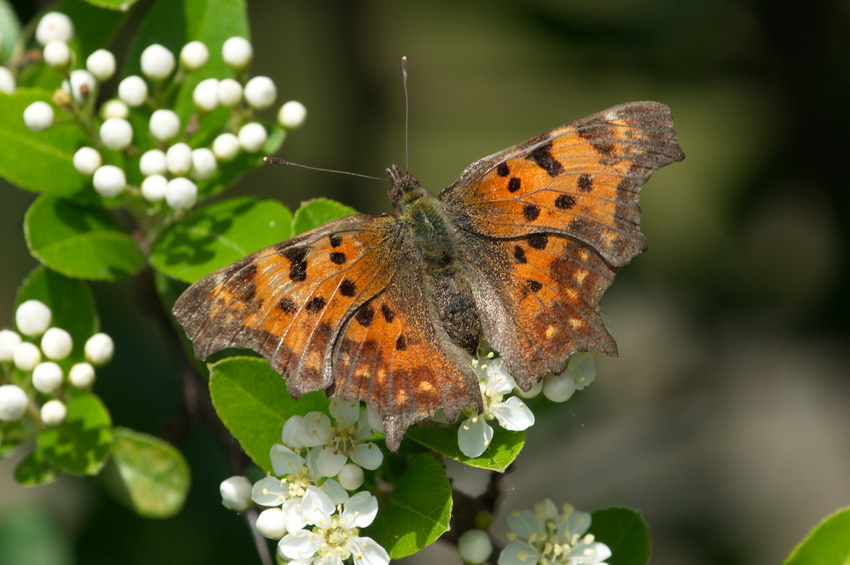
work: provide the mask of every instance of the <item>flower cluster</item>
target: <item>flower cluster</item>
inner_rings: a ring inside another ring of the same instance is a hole
[[[605,565],[605,560],[611,556],[611,551],[605,544],[595,541],[594,536],[587,533],[591,523],[591,514],[577,511],[570,505],[565,505],[560,513],[554,503],[547,498],[542,503],[536,504],[533,511],[527,510],[515,511],[508,518],[508,524],[511,531],[508,535],[510,542],[502,551],[498,560],[498,565],[527,565],[531,564],[550,565],[558,564],[571,565]]]
[[[75,68],[74,53],[68,45],[74,34],[73,23],[64,13],[50,12],[42,17],[36,29],[36,39],[41,44],[43,61],[63,76],[62,88],[53,95],[52,103],[37,100],[25,109],[23,119],[29,129],[38,132],[52,127],[56,121],[54,105],[68,112],[91,134],[91,144],[79,148],[73,156],[73,165],[79,173],[91,178],[94,189],[104,198],[114,198],[130,193],[157,211],[164,202],[172,211],[192,208],[199,196],[199,182],[215,178],[220,164],[234,160],[242,152],[256,155],[265,147],[273,129],[281,139],[287,130],[299,127],[306,117],[306,110],[299,102],[289,101],[278,109],[276,126],[264,124],[256,117],[258,112],[274,105],[278,90],[270,78],[263,76],[248,77],[246,70],[253,57],[252,44],[243,37],[230,37],[221,46],[221,57],[238,78],[208,79],[199,81],[192,92],[196,112],[183,121],[174,109],[168,107],[168,94],[184,83],[192,73],[206,65],[210,56],[208,45],[195,40],[183,46],[178,56],[162,45],[154,44],[144,49],[140,58],[141,75],[125,76],[117,86],[117,97],[108,100],[96,111],[95,105],[104,83],[116,73],[116,58],[108,50],[98,49],[85,58],[85,68]],[[206,132],[214,135],[194,136],[202,119],[219,108],[224,108],[230,115],[221,131]],[[0,89],[14,90],[14,78],[0,73]],[[136,187],[127,179],[141,179]],[[145,125],[144,131],[136,131],[140,123]],[[138,168],[138,174],[126,163]]]
[[[221,490],[224,506],[242,512],[253,503],[266,508],[257,517],[256,528],[266,538],[278,540],[278,553],[281,559],[300,564],[318,563],[337,564],[353,556],[356,563],[385,564],[389,562],[387,551],[370,538],[359,536],[359,529],[372,523],[378,511],[377,499],[367,491],[356,492],[364,483],[363,469],[374,470],[383,462],[383,454],[375,444],[368,441],[375,433],[367,412],[361,410],[360,403],[332,399],[329,406],[330,418],[319,411],[289,418],[282,429],[282,443],[271,446],[270,455],[273,473],[251,485],[246,477],[232,477],[222,483]]]
[[[71,364],[70,357],[74,348],[72,336],[64,329],[52,326],[52,312],[45,304],[37,300],[27,300],[19,305],[16,311],[16,323],[18,330],[0,330],[0,421],[21,421],[30,403],[30,392],[36,390],[35,398],[39,401],[46,399],[39,407],[40,422],[47,426],[58,426],[65,420],[67,409],[62,399],[66,383],[77,389],[89,389],[95,380],[95,366],[100,366],[111,360],[114,349],[113,341],[107,334],[98,333],[88,338],[83,348],[86,360]]]

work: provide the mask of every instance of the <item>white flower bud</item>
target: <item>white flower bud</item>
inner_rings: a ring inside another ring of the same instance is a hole
[[[529,399],[537,397],[542,391],[543,387],[543,379],[534,384],[531,389],[527,392],[523,391],[518,387],[514,389],[514,393],[518,396],[524,399]]]
[[[356,490],[364,483],[364,474],[363,470],[360,466],[353,463],[346,463],[338,474],[337,479],[341,486],[347,490],[352,491]]]
[[[13,356],[13,363],[20,371],[32,371],[41,361],[41,353],[38,347],[31,343],[27,342],[22,342],[15,350]]]
[[[231,37],[224,42],[222,49],[222,55],[223,59],[227,65],[236,70],[241,70],[247,67],[251,62],[253,55],[253,49],[251,44],[247,39],[240,37]]]
[[[116,68],[116,61],[114,55],[109,51],[105,49],[98,49],[88,56],[86,60],[86,68],[98,81],[103,82],[107,81],[114,75]]]
[[[209,52],[207,46],[200,41],[192,41],[184,46],[180,53],[180,60],[183,66],[188,70],[195,70],[203,66],[207,63],[209,56]]]
[[[487,533],[478,529],[470,529],[465,532],[459,537],[457,546],[459,555],[464,562],[475,565],[483,563],[489,558],[492,553],[493,549],[492,543]]]
[[[294,129],[300,127],[306,119],[307,111],[303,104],[297,101],[289,101],[282,105],[277,115],[278,123],[288,129]]]
[[[91,147],[82,147],[76,151],[73,157],[73,164],[76,170],[81,174],[86,176],[90,176],[101,166],[102,162],[101,156],[97,150]]]
[[[95,377],[95,369],[90,363],[82,362],[73,365],[70,370],[68,375],[68,379],[71,385],[79,389],[85,389],[89,387],[94,383]]]
[[[5,421],[16,421],[20,420],[26,410],[28,399],[26,394],[21,388],[16,385],[10,384],[0,385],[0,420]]]
[[[159,141],[167,141],[177,136],[180,130],[180,120],[176,113],[170,110],[164,109],[160,109],[153,112],[150,119],[149,125],[152,136]]]
[[[121,168],[111,165],[104,165],[95,170],[92,181],[95,189],[103,198],[111,198],[117,196],[122,193],[126,186],[126,177],[124,172]]]
[[[36,300],[27,300],[19,305],[16,310],[16,324],[20,332],[25,335],[31,337],[41,336],[50,326],[52,319],[52,314],[49,308],[43,302]]]
[[[104,333],[97,333],[87,340],[84,347],[85,358],[94,366],[101,366],[107,363],[112,359],[114,352],[114,343],[111,337]]]
[[[15,349],[22,343],[22,339],[17,332],[10,330],[0,330],[0,362],[8,362],[13,360]]]
[[[549,374],[544,377],[543,382],[543,393],[546,398],[553,402],[559,403],[568,400],[574,393],[576,389],[576,384],[574,378],[568,373],[564,373],[560,375]]]
[[[227,78],[220,81],[217,86],[217,94],[218,102],[221,106],[228,107],[236,105],[241,100],[243,89],[241,84],[233,79]]]
[[[168,171],[175,175],[183,175],[188,174],[191,169],[192,161],[192,150],[187,144],[182,142],[172,145],[166,152],[166,164]]]
[[[41,348],[46,357],[53,360],[61,360],[66,358],[71,352],[73,348],[73,341],[71,335],[64,329],[54,327],[47,330],[42,337],[41,342]]]
[[[258,515],[255,526],[257,530],[260,534],[268,539],[277,540],[281,539],[286,533],[284,514],[281,508],[268,508],[264,510]]]
[[[162,151],[158,149],[153,149],[143,153],[140,159],[139,167],[142,174],[146,176],[157,174],[163,174],[167,171],[166,154]]]
[[[9,94],[13,94],[16,88],[16,82],[14,76],[9,69],[4,66],[0,66],[0,92]]]
[[[194,205],[197,199],[197,187],[194,182],[184,177],[177,177],[168,181],[165,194],[165,199],[169,206],[176,210],[182,210],[190,208]]]
[[[213,77],[202,81],[197,84],[193,91],[193,101],[196,107],[201,110],[207,112],[215,110],[218,105],[218,97],[217,90],[219,81]]]
[[[67,408],[64,403],[57,399],[52,399],[47,402],[41,407],[40,414],[42,420],[46,426],[51,427],[57,426],[63,423],[67,416]]]
[[[175,66],[175,59],[172,52],[160,44],[152,44],[143,51],[141,57],[141,70],[144,75],[154,80],[158,81],[166,78],[173,70]]]
[[[133,128],[129,121],[121,118],[109,118],[102,123],[99,132],[100,138],[102,142],[108,149],[117,150],[121,150],[125,149],[132,143],[133,137]]]
[[[102,104],[100,114],[103,119],[117,118],[126,119],[129,114],[129,109],[127,104],[123,101],[119,99],[112,99]]]
[[[222,482],[220,486],[220,492],[222,499],[222,504],[227,508],[241,513],[251,505],[251,500],[252,484],[245,476],[233,476]]]
[[[32,378],[32,383],[35,389],[46,394],[50,394],[57,390],[62,383],[63,379],[63,373],[59,365],[51,361],[38,363],[33,369]]]
[[[160,174],[154,174],[146,177],[141,184],[141,188],[142,196],[148,201],[154,203],[161,202],[165,198],[168,182],[167,178]]]
[[[43,50],[43,57],[45,62],[50,66],[54,68],[63,69],[69,65],[71,58],[71,50],[69,46],[65,41],[59,40],[53,40],[46,44]]]
[[[275,102],[277,95],[277,90],[275,84],[269,77],[263,76],[257,76],[250,79],[246,84],[244,90],[244,96],[248,104],[255,109],[263,109],[271,106]]]
[[[54,112],[52,106],[46,102],[40,101],[36,101],[29,105],[24,111],[23,117],[26,127],[35,132],[47,130],[53,125],[54,117]]]
[[[140,106],[146,101],[148,93],[147,83],[140,77],[136,75],[125,77],[119,84],[118,89],[118,97],[130,107],[136,107]]]
[[[252,122],[241,127],[238,133],[239,144],[247,152],[252,153],[260,151],[267,140],[268,135],[264,127],[260,123]]]
[[[213,151],[207,148],[199,148],[192,151],[192,170],[191,177],[197,180],[202,180],[210,178],[216,173],[217,167],[217,161]]]
[[[214,154],[219,161],[227,162],[233,160],[238,154],[241,148],[240,146],[239,139],[234,135],[230,133],[223,133],[216,137],[213,143],[212,149]]]
[[[70,72],[70,86],[68,87],[67,83],[63,83],[63,88],[69,91],[75,101],[80,102],[85,102],[88,98],[92,96],[96,87],[96,81],[93,75],[86,70],[78,69]]]
[[[45,45],[52,41],[56,40],[68,42],[73,38],[74,31],[73,24],[68,16],[59,12],[48,12],[40,19],[35,32],[36,39],[40,45]]]

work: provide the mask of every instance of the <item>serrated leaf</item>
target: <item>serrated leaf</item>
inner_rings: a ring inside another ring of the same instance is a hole
[[[101,475],[107,490],[117,500],[141,516],[148,518],[168,518],[178,513],[184,504],[190,483],[190,470],[182,454],[173,445],[152,436],[123,428],[113,428],[113,440],[110,459]]]
[[[292,234],[296,235],[325,224],[333,220],[357,213],[355,209],[333,200],[325,198],[316,198],[303,203],[296,211],[293,217],[293,223]]]
[[[404,436],[425,447],[470,466],[474,467],[502,472],[514,461],[524,446],[525,436],[525,431],[511,431],[505,430],[496,424],[494,428],[494,435],[490,445],[481,456],[474,458],[469,458],[460,451],[457,436],[459,423],[451,426],[415,426],[408,429]]]
[[[43,266],[38,266],[24,280],[18,290],[16,306],[27,300],[34,299],[41,301],[51,309],[52,317],[51,326],[61,328],[69,332],[73,340],[73,348],[67,362],[80,361],[84,358],[84,344],[87,339],[99,330],[94,300],[88,284],[82,280],[69,278]]]
[[[145,259],[132,237],[105,211],[97,207],[85,206],[43,194],[30,207],[25,216],[23,228],[31,254],[42,263],[54,270],[71,277],[98,280],[114,281],[130,276],[145,266]]]
[[[371,537],[385,548],[393,559],[398,559],[415,553],[435,541],[449,529],[452,507],[452,493],[448,478],[441,463],[429,454],[422,454],[410,460],[408,468],[399,476],[392,492],[388,498],[379,499],[379,512],[373,524],[364,530],[364,535]]]
[[[210,391],[213,404],[221,420],[256,464],[267,471],[272,471],[269,452],[273,444],[281,443],[281,431],[286,420],[293,415],[303,415],[312,411],[327,412],[328,400],[323,392],[310,393],[296,400],[287,393],[282,377],[271,369],[265,360],[252,357],[231,357],[210,365]]]
[[[287,239],[291,236],[291,214],[286,207],[275,201],[244,197],[221,201],[202,208],[186,218],[164,230],[152,248],[151,263],[154,268],[173,277],[186,282],[192,282],[255,251]]]
[[[595,536],[596,540],[605,544],[612,551],[612,555],[606,562],[612,565],[644,565],[648,562],[651,549],[651,541],[648,527],[638,512],[627,508],[613,507],[593,512],[589,532]]]
[[[48,462],[41,451],[35,449],[18,464],[15,470],[14,475],[15,481],[23,485],[31,486],[47,484],[56,480],[62,474],[59,470]]]
[[[111,418],[104,405],[97,396],[87,393],[77,393],[67,404],[67,417],[61,425],[44,429],[37,435],[37,445],[49,463],[62,470],[81,475],[93,475],[98,473],[103,466],[109,453],[112,440]]]
[[[810,532],[785,561],[783,565],[850,565],[850,508],[845,508],[836,512],[824,520]]]
[[[89,181],[74,169],[72,158],[77,149],[86,144],[86,138],[82,130],[74,124],[57,125],[46,131],[34,132],[27,128],[23,120],[23,113],[27,106],[36,101],[49,101],[52,93],[48,90],[20,88],[13,94],[0,93],[0,137],[3,141],[3,148],[0,152],[0,175],[15,185],[28,190],[94,202],[97,196]],[[57,110],[57,118],[62,114]]]

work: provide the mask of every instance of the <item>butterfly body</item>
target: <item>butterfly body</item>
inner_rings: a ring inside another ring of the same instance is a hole
[[[388,169],[395,215],[346,217],[255,253],[200,280],[183,294],[173,309],[201,359],[225,347],[251,348],[263,355],[286,380],[291,395],[327,388],[329,394],[367,401],[382,414],[388,447],[397,449],[405,428],[442,408],[450,420],[468,407],[482,407],[479,386],[470,362],[482,335],[500,353],[519,386],[526,391],[548,371],[560,373],[570,353],[592,349],[616,356],[616,345],[599,316],[599,300],[619,269],[646,247],[637,203],[640,187],[657,168],[682,159],[668,107],[652,101],[620,105],[555,129],[473,163],[437,197],[425,190],[417,178],[393,166]]]

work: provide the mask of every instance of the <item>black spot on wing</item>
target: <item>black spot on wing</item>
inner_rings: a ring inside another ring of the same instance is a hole
[[[355,315],[355,319],[360,325],[364,327],[368,327],[373,322],[374,318],[375,312],[372,306],[367,303],[360,308]]]
[[[513,193],[517,191],[521,188],[521,179],[517,177],[513,177],[509,180],[507,188],[509,192]]]
[[[563,194],[557,197],[554,203],[558,209],[566,210],[572,208],[576,203],[576,199],[573,195]]]
[[[280,300],[277,306],[278,308],[285,313],[290,314],[295,312],[297,308],[295,303],[292,299],[288,298],[284,298]]]
[[[356,287],[355,283],[347,279],[343,279],[339,286],[340,292],[343,296],[349,297],[353,297],[356,292]]]
[[[297,247],[284,250],[282,254],[290,263],[290,269],[289,276],[292,281],[302,281],[306,280],[307,266],[306,256],[309,250],[309,247]]]
[[[518,264],[524,264],[528,262],[526,254],[524,250],[520,245],[516,245],[514,249],[514,258]]]
[[[580,191],[585,192],[590,192],[593,188],[593,177],[589,174],[585,173],[580,175],[577,184]]]
[[[538,250],[544,250],[548,244],[548,235],[538,233],[529,235],[526,239],[531,247]]]
[[[552,145],[550,141],[536,148],[527,155],[526,159],[531,160],[546,171],[551,177],[555,177],[563,172],[563,167],[559,161],[551,154]]]
[[[392,323],[395,317],[395,312],[386,304],[381,304],[381,311],[383,316],[387,323]]]
[[[309,313],[315,313],[321,311],[325,306],[327,302],[326,299],[320,296],[316,296],[307,302],[305,308]]]
[[[540,214],[540,208],[536,205],[530,204],[526,204],[523,209],[523,215],[526,221],[532,222],[538,218]]]
[[[329,257],[331,261],[335,264],[340,265],[345,263],[347,259],[345,254],[340,252],[332,252]]]
[[[503,162],[498,165],[496,169],[497,173],[500,177],[505,177],[509,175],[510,171],[508,166],[506,162]]]

